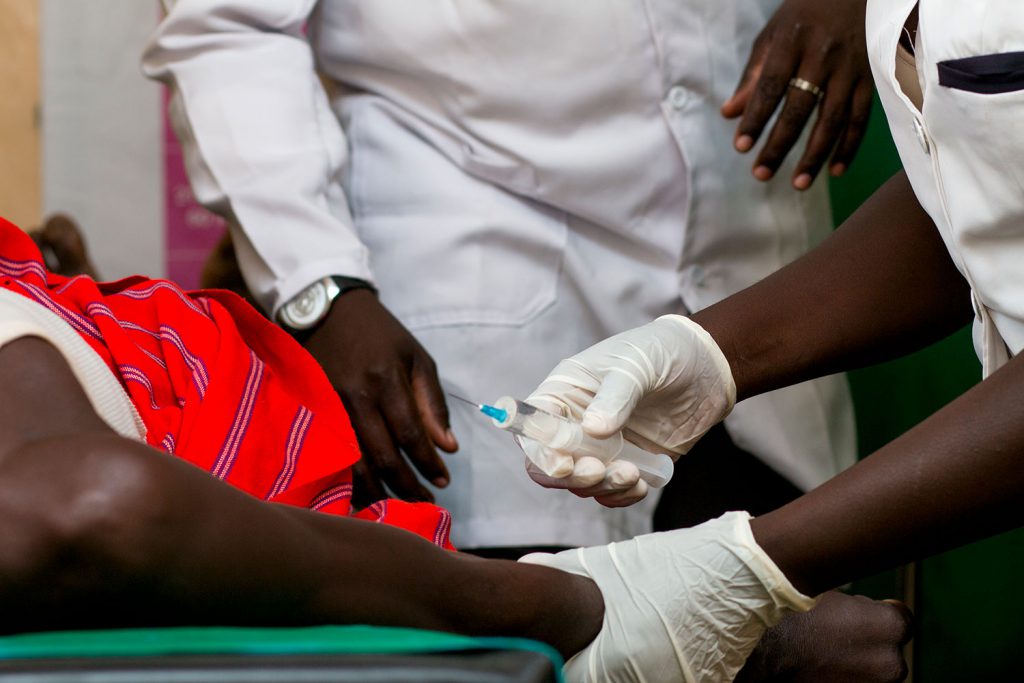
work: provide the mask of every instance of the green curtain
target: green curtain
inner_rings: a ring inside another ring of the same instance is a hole
[[[1024,613],[1024,530],[1019,530],[923,561],[917,571],[918,622],[915,643],[915,683],[938,683],[972,681],[1024,681],[1024,658],[1015,651],[1021,640],[1018,615]],[[980,381],[981,369],[972,347],[969,327],[941,342],[904,359],[849,374],[857,415],[859,444],[862,458],[903,433]],[[858,207],[873,191],[901,167],[888,131],[884,115],[877,100],[868,133],[856,160],[845,177],[831,182],[834,217],[837,225]],[[857,583],[854,589],[880,598],[891,597],[900,584],[894,572]]]

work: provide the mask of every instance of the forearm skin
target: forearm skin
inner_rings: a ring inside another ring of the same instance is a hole
[[[728,358],[737,386],[738,400],[804,380],[895,358],[945,337],[968,322],[972,315],[969,287],[951,259],[934,224],[915,199],[907,177],[901,172],[892,178],[838,230],[813,251],[759,283],[693,316],[714,338]]]
[[[862,462],[789,505],[752,521],[756,538],[801,591],[818,593],[875,571],[1019,526],[1024,520],[1021,498],[1024,493],[1024,403],[1020,399],[1024,382],[1024,360],[1017,358],[929,419]],[[734,373],[739,399],[810,378],[892,358],[944,337],[972,319],[969,287],[954,265],[934,225],[916,201],[904,173],[894,177],[819,248],[760,283],[694,316],[721,346]]]
[[[0,412],[0,539],[0,605],[0,631],[141,626],[200,625],[286,626],[359,623],[433,629],[469,634],[529,637],[548,642],[569,656],[592,640],[601,626],[603,602],[597,587],[587,579],[542,567],[479,559],[448,552],[408,532],[388,526],[259,501],[219,481],[194,466],[112,433],[97,417],[60,354],[41,339],[25,339],[0,349],[0,399],[8,408]]]

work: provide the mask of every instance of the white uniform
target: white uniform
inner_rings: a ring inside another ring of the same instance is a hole
[[[868,47],[877,86],[897,147],[915,194],[936,225],[956,265],[970,283],[975,312],[974,343],[986,377],[1024,347],[1024,83],[1024,4],[1016,0],[923,0],[920,4],[915,61],[924,106],[918,108],[896,80],[895,61],[898,41],[917,0],[871,0],[867,16]]]
[[[178,0],[145,55],[145,70],[175,87],[173,114],[198,199],[231,217],[242,270],[259,301],[271,312],[322,275],[337,274],[373,280],[384,303],[432,353],[446,389],[484,402],[505,394],[525,396],[558,361],[599,340],[669,312],[696,311],[762,278],[803,253],[830,229],[825,183],[802,195],[788,187],[789,165],[772,184],[751,179],[749,160],[731,150],[733,126],[717,112],[738,81],[752,42],[777,5],[777,0],[561,0],[442,2],[438,0]],[[452,423],[462,450],[447,459],[454,484],[437,499],[454,513],[456,545],[477,546],[602,543],[647,531],[653,501],[618,512],[535,486],[523,473],[522,456],[511,440],[464,406],[455,406]],[[726,423],[734,440],[802,487],[814,486],[854,461],[853,421],[845,380],[831,378],[743,402]],[[327,96],[313,69],[330,84]]]

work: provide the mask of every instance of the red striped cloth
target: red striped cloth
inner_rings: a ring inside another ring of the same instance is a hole
[[[0,218],[0,286],[36,301],[68,322],[103,359],[125,388],[146,426],[149,444],[209,471],[214,476],[258,498],[398,526],[450,550],[450,513],[430,504],[386,500],[356,513],[351,507],[351,467],[361,456],[347,413],[317,363],[292,338],[230,292],[212,290],[186,293],[172,283],[138,276],[110,283],[98,283],[85,276],[69,278],[47,272],[35,243],[15,226]]]

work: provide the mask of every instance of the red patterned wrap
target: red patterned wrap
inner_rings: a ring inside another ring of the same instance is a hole
[[[147,428],[149,445],[198,466],[231,485],[260,499],[379,522],[411,531],[444,548],[454,549],[449,540],[451,521],[448,511],[430,504],[385,500],[360,511],[353,511],[351,466],[361,457],[357,440],[343,405],[316,361],[294,340],[233,293],[216,290],[186,292],[171,282],[138,276],[103,284],[84,276],[69,278],[48,272],[39,250],[27,234],[0,218],[0,286],[39,303],[70,324],[110,368],[128,394]]]

